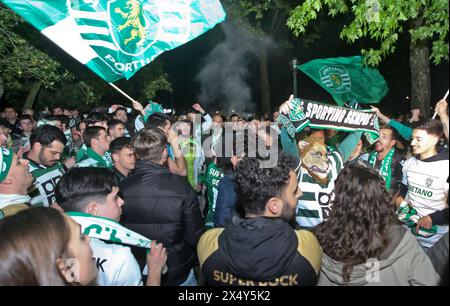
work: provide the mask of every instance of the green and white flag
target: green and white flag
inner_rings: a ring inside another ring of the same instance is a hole
[[[364,67],[362,56],[354,56],[352,57],[344,57],[321,59],[313,60],[301,65],[295,67],[302,71],[333,96],[336,103],[341,106],[348,102],[367,104],[375,104],[380,102],[386,95],[388,91],[388,87],[386,81],[377,69]]]
[[[122,78],[129,79],[141,68],[155,59],[159,54],[177,47],[199,36],[224,20],[226,15],[219,0],[0,0],[21,16],[68,53],[108,82],[113,82]]]

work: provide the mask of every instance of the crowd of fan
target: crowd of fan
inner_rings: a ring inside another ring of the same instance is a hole
[[[236,113],[226,117],[218,113],[209,114],[197,103],[184,114],[173,114],[152,101],[146,108],[135,101],[132,108],[116,105],[95,109],[87,115],[58,106],[41,112],[25,109],[20,113],[11,106],[2,107],[0,115],[0,285],[170,285],[174,286],[219,285],[430,285],[448,284],[448,179],[449,175],[447,102],[441,99],[435,107],[440,120],[423,119],[416,109],[408,119],[393,120],[372,106],[382,124],[376,144],[369,144],[361,132],[350,133],[306,128],[293,139],[277,121],[277,115],[289,113],[291,98],[270,116],[244,118]],[[150,249],[91,237],[67,212],[75,212],[111,220],[129,230],[152,240]],[[274,160],[270,167],[260,166],[270,159]]]

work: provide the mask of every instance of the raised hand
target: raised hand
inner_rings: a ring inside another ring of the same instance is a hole
[[[192,108],[197,111],[201,113],[202,114],[206,113],[205,112],[205,111],[201,106],[199,103],[194,103],[196,104],[192,105]]]
[[[114,112],[118,109],[116,108],[122,107],[124,106],[117,104],[112,104],[114,105],[110,105],[112,106],[110,107],[112,112]]]
[[[292,108],[292,103],[291,103],[294,98],[294,96],[292,95],[290,95],[289,99],[282,104],[279,108],[279,112],[282,114],[288,114],[293,107]]]
[[[372,111],[376,113],[377,117],[381,117],[382,114],[380,110],[378,110],[380,109],[374,106],[370,106],[371,110]]]
[[[132,104],[134,109],[142,114],[144,113],[144,109],[141,103],[137,102],[138,101],[133,101]]]
[[[446,115],[447,113],[448,104],[446,100],[442,99],[441,100],[440,99],[436,105],[435,110],[442,118],[442,115]]]

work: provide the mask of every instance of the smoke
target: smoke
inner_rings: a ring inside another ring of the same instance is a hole
[[[201,85],[201,92],[197,97],[200,102],[206,105],[210,105],[214,104],[224,111],[229,113],[233,110],[236,112],[254,112],[255,108],[255,104],[252,99],[252,95],[251,90],[247,82],[249,75],[248,66],[253,53],[257,52],[258,43],[256,38],[248,32],[243,29],[231,23],[223,23],[221,26],[225,34],[225,40],[217,46],[207,55],[204,66],[198,74],[195,79]]]

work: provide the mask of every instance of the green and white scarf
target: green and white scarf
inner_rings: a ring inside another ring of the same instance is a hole
[[[379,138],[379,124],[377,116],[373,111],[365,110],[358,110],[326,104],[308,100],[295,98],[291,102],[291,109],[288,115],[279,114],[277,121],[286,128],[291,137],[295,137],[295,134],[301,132],[304,128],[308,126],[314,129],[331,129],[340,131],[351,132],[360,131],[365,133],[368,140],[371,144]],[[370,138],[366,135],[371,133]]]
[[[89,158],[92,158],[92,160],[97,162],[100,166],[101,167],[108,168],[112,168],[113,164],[112,158],[110,152],[108,151],[107,150],[101,158],[103,159],[100,159],[98,154],[93,151],[89,147],[89,151],[85,144],[82,144],[80,148],[78,150],[76,157],[76,163],[79,163]]]
[[[390,189],[391,179],[392,174],[391,169],[392,162],[395,151],[395,148],[392,148],[383,160],[381,164],[381,166],[379,170],[380,175],[382,176],[386,183],[386,188],[389,192]],[[369,162],[373,168],[375,167],[377,159],[378,153],[374,151],[370,154],[369,158]]]
[[[148,105],[144,108],[144,113],[143,118],[145,123],[147,120],[152,114],[157,113],[164,113],[163,107],[161,105],[150,100],[149,101]]]
[[[145,248],[150,248],[151,240],[137,233],[126,228],[114,220],[102,217],[98,217],[79,212],[68,212],[67,214],[77,222],[81,226],[83,234],[93,238],[109,241],[115,243],[119,243],[134,246]]]
[[[400,221],[406,225],[411,231],[413,235],[417,236],[421,236],[427,238],[434,236],[437,232],[437,227],[438,226],[434,225],[429,229],[420,226],[418,231],[417,228],[417,224],[422,217],[418,214],[416,209],[412,207],[407,203],[403,202],[397,210],[398,217]]]
[[[151,240],[123,226],[114,220],[108,218],[93,216],[92,215],[79,212],[67,212],[66,214],[76,221],[81,227],[83,234],[90,237],[111,242],[129,245],[148,249],[147,252],[150,250]],[[165,265],[160,273],[164,274],[167,273],[168,269],[167,265]],[[143,274],[148,274],[148,269],[146,265]]]

